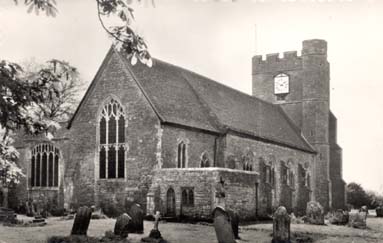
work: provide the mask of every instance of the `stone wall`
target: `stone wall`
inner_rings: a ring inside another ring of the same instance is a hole
[[[195,130],[180,128],[172,126],[167,125],[163,125],[162,142],[162,162],[163,160],[162,168],[173,168],[177,167],[178,144],[182,141],[186,144],[186,167],[191,168],[197,168],[201,167],[201,162],[202,154],[206,153],[208,157],[210,162],[210,166],[214,166],[215,154],[215,142],[216,136],[214,135]]]
[[[68,157],[68,147],[67,131],[65,127],[54,133],[54,139],[47,139],[44,134],[37,136],[28,136],[23,134],[22,131],[15,135],[15,144],[19,154],[18,163],[26,177],[22,178],[19,184],[13,188],[12,188],[10,196],[10,206],[15,207],[26,202],[29,199],[42,202],[43,201],[48,202],[50,206],[54,206],[60,208],[64,208],[64,186],[63,179],[65,164]],[[31,187],[31,167],[32,149],[39,144],[50,144],[59,150],[58,185],[57,187]]]
[[[156,170],[151,190],[156,191],[158,199],[156,200],[155,210],[159,210],[164,215],[169,215],[167,201],[168,190],[174,190],[175,194],[175,212],[176,216],[185,216],[195,218],[211,218],[211,213],[216,205],[215,195],[217,183],[222,179],[224,183],[226,197],[225,198],[226,208],[232,209],[238,212],[242,219],[251,218],[255,218],[256,214],[256,184],[258,180],[258,174],[255,172],[251,172],[221,168],[211,167],[209,168],[187,168],[183,169],[173,168]],[[183,188],[189,188],[193,189],[194,195],[194,202],[193,206],[183,207],[181,197]]]
[[[261,142],[253,139],[237,136],[229,133],[226,137],[225,163],[235,163],[237,169],[243,169],[244,156],[249,157],[253,167],[260,173],[259,192],[259,215],[264,216],[268,215],[269,203],[267,199],[272,195],[272,208],[274,209],[281,205],[286,206],[287,210],[297,212],[305,209],[305,204],[311,199],[306,196],[302,196],[299,192],[301,185],[298,171],[299,165],[306,169],[309,174],[313,176],[313,165],[314,155],[309,153],[269,143]],[[281,177],[281,163],[285,164],[294,175],[294,185],[286,186]],[[274,185],[270,185],[266,180],[265,172],[262,168],[262,162],[269,165],[274,168],[275,174],[274,178],[275,182]],[[311,184],[313,186],[313,178],[310,176]]]
[[[91,205],[95,204],[99,206],[106,201],[120,204],[124,202],[124,197],[128,196],[145,206],[146,199],[145,195],[151,183],[152,170],[160,165],[161,141],[162,131],[159,121],[150,104],[129,72],[125,70],[119,56],[110,51],[85,96],[72,122],[70,130],[72,151],[70,155],[66,166],[65,183],[65,189],[69,196],[66,199],[67,203],[76,207],[80,205]],[[99,153],[98,149],[99,137],[99,115],[105,103],[112,98],[118,101],[123,107],[125,115],[125,178],[113,179],[99,179]]]
[[[327,43],[323,40],[313,39],[315,40],[305,40],[302,44],[302,55],[297,57],[297,52],[284,52],[284,57],[279,57],[278,53],[266,55],[266,60],[262,60],[262,56],[254,56],[253,61],[253,95],[272,103],[280,105],[289,117],[301,131],[310,144],[314,147],[318,154],[315,159],[313,192],[315,199],[321,203],[327,212],[330,206],[331,198],[335,192],[337,195],[340,191],[334,191],[330,186],[330,173],[332,168],[330,158],[330,145],[331,136],[336,136],[336,127],[334,133],[330,134],[332,129],[329,124],[330,112],[330,92],[329,88],[330,82],[330,68],[327,58]],[[274,77],[282,72],[289,77],[289,92],[282,97],[274,94]],[[336,177],[342,177],[338,173]]]

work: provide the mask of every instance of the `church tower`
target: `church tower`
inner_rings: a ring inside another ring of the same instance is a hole
[[[327,211],[332,205],[332,195],[335,193],[342,193],[344,196],[344,182],[342,192],[335,192],[331,190],[331,177],[341,180],[341,168],[338,169],[339,173],[330,175],[330,168],[341,166],[339,151],[332,153],[337,155],[335,160],[330,162],[331,151],[330,136],[336,137],[336,134],[329,134],[330,132],[336,132],[336,129],[330,129],[330,117],[333,121],[335,119],[329,115],[331,114],[329,106],[330,101],[329,86],[330,74],[329,65],[327,58],[327,43],[323,40],[314,39],[303,41],[302,56],[297,56],[297,51],[283,52],[283,58],[280,58],[278,53],[270,54],[266,54],[266,60],[262,60],[262,56],[254,56],[252,65],[253,85],[252,89],[253,95],[257,97],[280,106],[300,130],[305,137],[318,153],[315,157],[315,164],[312,172],[314,184],[312,190],[312,199],[319,202]],[[337,208],[344,206],[344,197],[336,200],[343,200],[342,205],[336,205]],[[332,167],[331,162],[337,164]]]

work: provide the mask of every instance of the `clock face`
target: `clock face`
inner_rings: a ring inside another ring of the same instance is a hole
[[[274,93],[277,94],[285,94],[289,93],[289,77],[285,74],[278,74],[274,79]]]

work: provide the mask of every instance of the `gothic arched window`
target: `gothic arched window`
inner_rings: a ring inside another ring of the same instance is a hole
[[[308,189],[311,189],[311,180],[310,173],[307,173],[306,178],[305,184]]]
[[[201,168],[208,167],[210,167],[210,161],[208,156],[207,153],[203,153],[201,159]]]
[[[47,144],[43,143],[36,146],[32,149],[31,166],[31,181],[30,183],[31,187],[58,187],[59,159],[59,151],[56,147],[51,144]]]
[[[112,99],[106,104],[105,104],[101,112],[99,120],[99,179],[114,178],[125,178],[125,116],[124,111],[120,103],[114,99]]]
[[[178,144],[178,149],[177,164],[178,168],[186,168],[186,145],[183,141]]]
[[[182,192],[181,199],[182,206],[193,206],[194,204],[194,192],[193,188],[182,188]]]
[[[253,171],[253,168],[251,158],[249,154],[247,155],[242,158],[243,164],[243,170],[249,171]]]

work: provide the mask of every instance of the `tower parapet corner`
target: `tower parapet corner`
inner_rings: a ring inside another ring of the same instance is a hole
[[[326,55],[327,53],[327,43],[325,40],[319,39],[313,39],[309,40],[304,40],[302,43],[302,56],[309,55]]]

